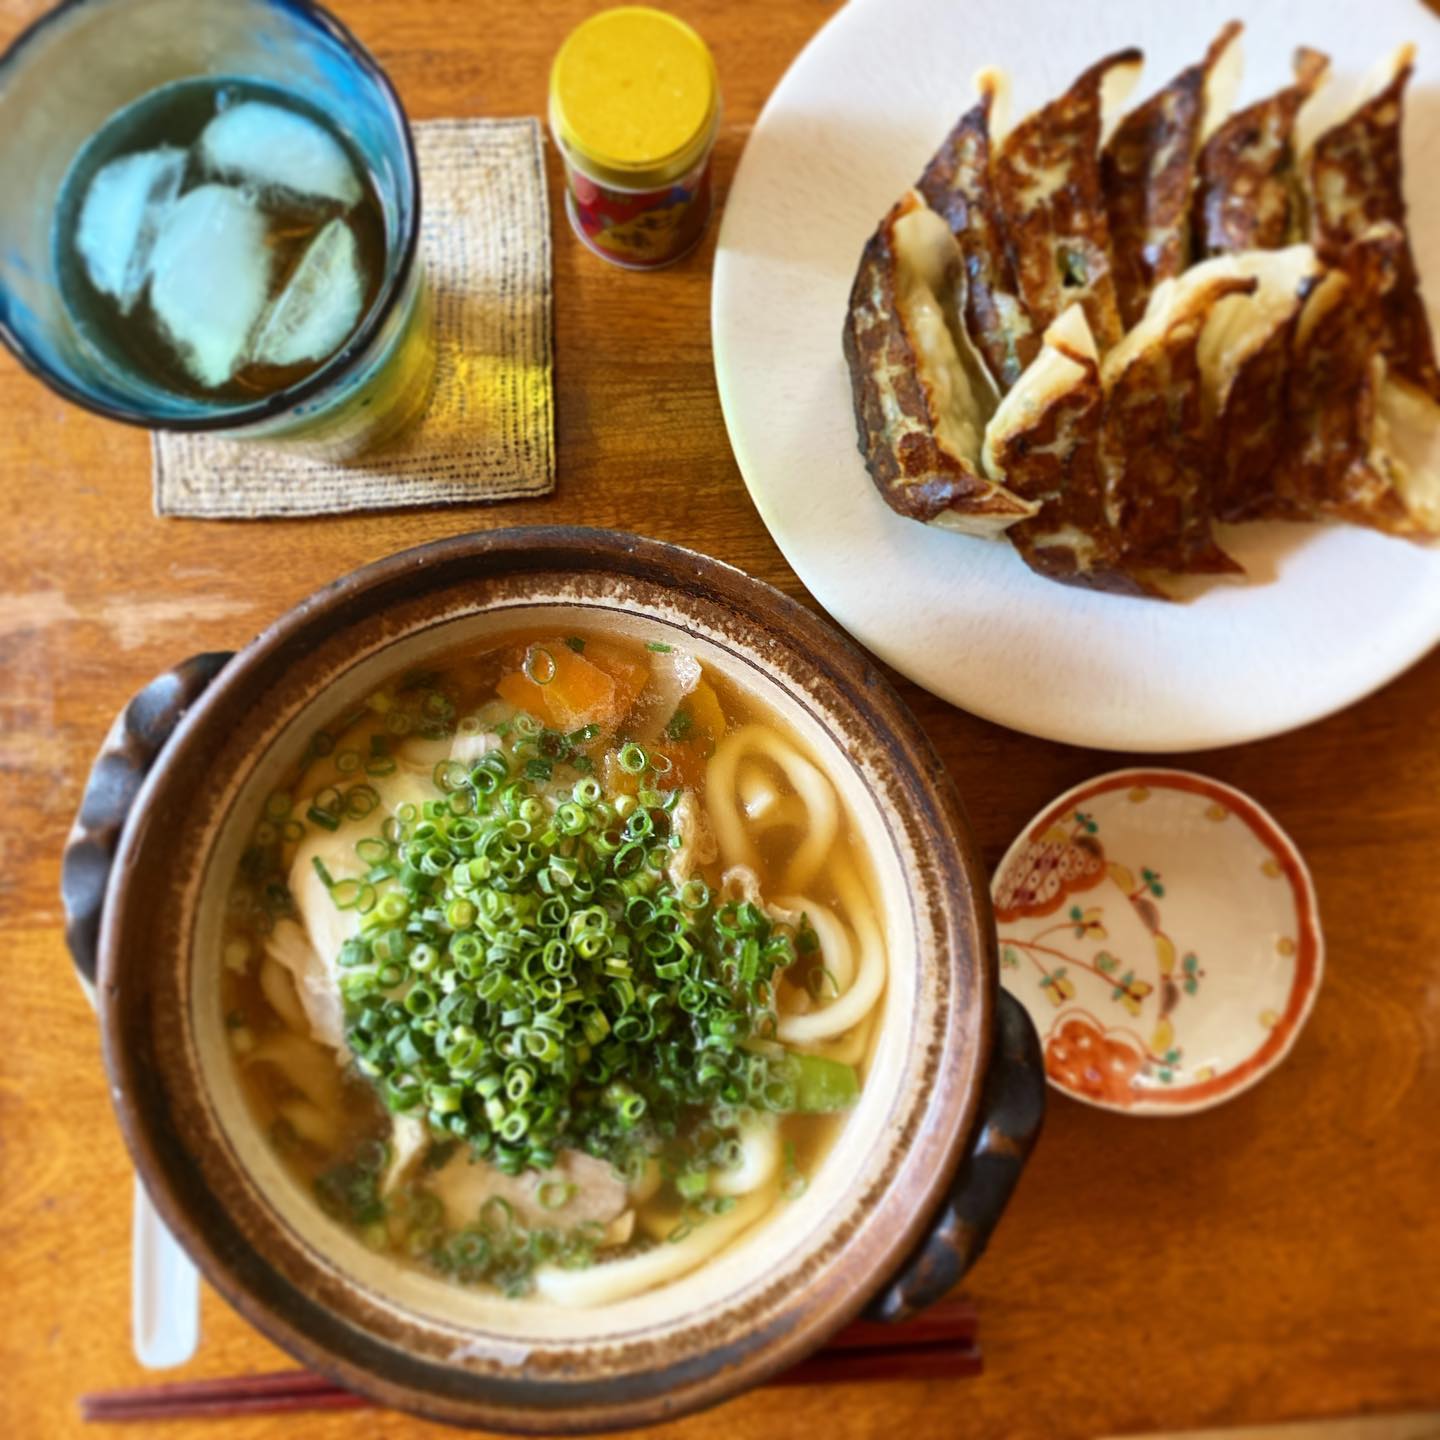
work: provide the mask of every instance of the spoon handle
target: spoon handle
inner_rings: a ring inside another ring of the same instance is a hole
[[[145,1368],[160,1369],[182,1365],[196,1353],[199,1335],[199,1279],[197,1270],[157,1214],[138,1175],[134,1187],[132,1246],[132,1338],[136,1357]]]

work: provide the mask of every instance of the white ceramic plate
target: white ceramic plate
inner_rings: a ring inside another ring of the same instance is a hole
[[[751,137],[728,199],[714,274],[712,316],[718,386],[732,444],[754,502],[785,556],[822,605],[866,646],[919,684],[981,716],[1042,737],[1101,748],[1170,752],[1241,742],[1297,727],[1353,702],[1394,677],[1440,641],[1440,552],[1349,527],[1267,524],[1226,529],[1222,541],[1251,574],[1247,583],[1216,585],[1182,605],[1079,592],[1032,575],[1008,546],[943,532],[898,517],[881,502],[860,460],[840,339],[849,289],[864,242],[972,99],[972,74],[989,63],[1012,73],[1016,117],[1063,91],[1084,67],[1111,50],[1138,43],[1148,58],[1137,101],[1202,54],[1223,21],[1245,12],[1243,105],[1287,82],[1292,49],[1305,42],[1333,56],[1337,85],[1351,84],[1405,39],[1420,44],[1404,129],[1412,235],[1440,334],[1440,187],[1427,182],[1440,142],[1440,26],[1417,0],[1120,0],[1075,5],[1049,0],[852,0],[807,47],[772,95]]]

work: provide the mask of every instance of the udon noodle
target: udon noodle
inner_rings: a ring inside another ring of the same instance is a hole
[[[756,700],[676,647],[598,635],[525,633],[400,678],[317,734],[257,821],[230,892],[221,990],[233,1052],[251,1110],[292,1172],[332,1216],[377,1249],[451,1279],[562,1306],[603,1305],[666,1284],[701,1266],[801,1193],[860,1095],[886,978],[885,940],[856,829],[830,778],[797,738]]]

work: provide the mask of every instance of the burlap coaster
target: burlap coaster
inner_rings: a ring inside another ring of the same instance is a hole
[[[425,121],[414,126],[422,181],[422,254],[431,285],[437,337],[436,387],[424,419],[385,448],[347,466],[204,435],[157,433],[153,436],[155,511],[161,515],[218,518],[259,518],[499,500],[548,494],[554,487],[551,249],[540,124],[535,118]]]

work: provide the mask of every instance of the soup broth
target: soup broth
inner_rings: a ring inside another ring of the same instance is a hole
[[[282,788],[269,797],[233,879],[227,913],[220,988],[233,1057],[249,1107],[287,1165],[329,1214],[375,1248],[454,1280],[564,1305],[603,1305],[688,1274],[805,1187],[859,1098],[887,971],[882,929],[858,835],[815,757],[765,707],[678,647],[593,633],[521,631],[397,678],[313,737]]]

